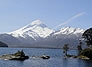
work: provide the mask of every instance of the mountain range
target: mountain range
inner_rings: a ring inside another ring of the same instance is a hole
[[[1,41],[7,44],[9,48],[10,47],[36,47],[51,48],[63,48],[61,47],[65,44],[70,44],[68,45],[72,48],[76,47],[79,43],[79,39],[81,39],[82,35],[85,30],[84,29],[76,28],[68,27],[64,27],[58,30],[54,30],[49,28],[44,24],[43,23],[43,22],[39,20],[36,20],[31,23],[19,29],[12,32],[1,34],[0,35],[0,41]]]

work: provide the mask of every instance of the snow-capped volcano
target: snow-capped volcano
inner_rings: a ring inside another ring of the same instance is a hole
[[[37,21],[34,21],[30,24],[29,24],[24,27],[22,27],[22,28],[15,31],[8,33],[15,37],[21,37],[26,38],[28,36],[33,37],[31,38],[36,39],[38,37],[44,38],[50,35],[53,31],[53,30],[48,28],[47,26],[42,23],[43,22],[39,20],[35,20]]]
[[[39,20],[36,20],[31,23],[15,31],[8,33],[4,34],[0,34],[0,41],[4,42],[4,43],[8,44],[9,47],[43,47],[47,48],[45,47],[54,48],[62,48],[63,45],[67,43],[74,48],[77,44],[78,46],[79,40],[82,36],[82,35],[85,30],[79,28],[65,27],[61,28],[61,29],[56,31],[49,28],[44,24],[43,23],[43,22]]]

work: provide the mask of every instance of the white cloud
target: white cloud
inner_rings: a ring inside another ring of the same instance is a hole
[[[85,14],[85,12],[80,12],[82,13],[79,13],[73,16],[64,22],[55,27],[55,29],[63,25],[65,25],[72,21],[73,20]]]

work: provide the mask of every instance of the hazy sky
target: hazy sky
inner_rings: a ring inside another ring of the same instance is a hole
[[[44,22],[48,27],[53,28],[58,28],[59,26],[63,27],[64,26],[69,26],[77,28],[77,27],[86,29],[92,27],[92,0],[0,0],[0,33],[6,32],[10,32],[20,28],[26,25],[31,23],[33,21],[38,19]]]

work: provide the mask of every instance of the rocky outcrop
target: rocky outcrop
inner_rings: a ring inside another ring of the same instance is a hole
[[[41,55],[43,56],[32,56],[32,58],[37,58],[46,59],[50,59],[50,56],[46,55]]]
[[[43,55],[39,58],[45,59],[49,59],[50,57],[51,56]]]
[[[22,51],[24,50],[20,51],[19,51],[13,54],[8,54],[0,56],[0,59],[9,60],[22,60],[20,61],[28,59],[29,57],[24,55],[26,54]]]

